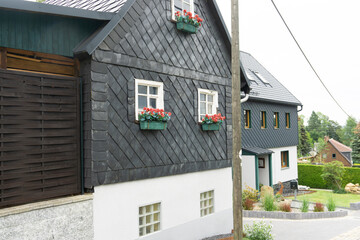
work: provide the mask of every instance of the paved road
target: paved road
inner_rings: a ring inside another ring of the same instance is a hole
[[[298,220],[262,219],[264,221],[271,224],[273,226],[272,230],[275,240],[360,240],[360,211],[350,211],[347,217],[327,219]],[[255,221],[261,221],[261,219],[253,218],[244,218],[244,224],[251,224]]]

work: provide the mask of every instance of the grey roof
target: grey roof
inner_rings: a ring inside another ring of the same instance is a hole
[[[124,5],[127,0],[47,0],[43,3],[62,6],[74,8],[84,9],[93,11],[106,12],[110,12],[114,13],[119,12],[119,11]]]
[[[98,12],[81,9],[71,8],[60,6],[46,4],[34,2],[19,0],[0,0],[0,9],[16,10],[40,13],[57,15],[82,18],[100,20],[110,20],[114,15],[113,13],[105,12]]]
[[[242,149],[248,152],[256,155],[259,155],[270,154],[274,152],[272,151],[271,150],[257,147],[251,147],[247,146],[245,147],[246,146],[242,147]]]
[[[250,84],[251,91],[250,92],[250,99],[272,102],[294,105],[302,105],[300,101],[285,87],[269,72],[250,54],[245,52],[240,52],[240,58],[241,62]]]

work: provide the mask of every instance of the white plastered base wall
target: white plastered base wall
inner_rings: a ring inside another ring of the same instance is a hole
[[[94,232],[96,240],[105,240],[118,239],[123,240],[142,239],[146,240],[155,239],[163,239],[170,240],[181,239],[198,240],[209,236],[231,232],[232,228],[232,175],[231,168],[222,169],[193,173],[136,181],[95,187],[93,207],[94,209]],[[161,231],[141,237],[139,237],[139,206],[161,202]],[[214,213],[204,217],[200,217],[200,193],[214,189]]]
[[[249,186],[256,189],[256,183],[255,164],[255,156],[243,155],[242,158],[242,186],[243,190],[247,187],[245,186]]]
[[[297,146],[290,146],[286,147],[268,149],[273,151],[272,157],[273,175],[273,184],[277,184],[279,181],[284,182],[294,179],[298,178],[297,157]],[[281,168],[281,152],[283,151],[289,151],[289,167],[285,168]]]

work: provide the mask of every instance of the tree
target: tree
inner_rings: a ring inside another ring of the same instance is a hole
[[[356,119],[352,117],[348,117],[346,124],[343,129],[343,137],[341,140],[342,143],[347,146],[350,146],[352,141],[353,140],[355,136],[354,131],[357,124]]]
[[[319,138],[320,136],[319,131],[321,127],[321,122],[317,114],[313,111],[308,121],[308,127],[307,125],[306,129],[310,134],[311,138],[315,140]]]
[[[298,152],[298,157],[305,156],[310,152],[311,148],[312,139],[309,139],[310,135],[309,134],[306,130],[304,124],[304,116],[301,115],[298,119],[298,133],[299,137]]]
[[[352,150],[352,158],[353,162],[358,163],[360,163],[360,122],[359,122],[356,127],[354,133],[354,137],[353,141],[351,145]]]
[[[317,142],[313,144],[315,145],[313,146],[316,146],[316,150],[318,154],[317,155],[317,161],[322,162],[322,156],[323,152],[327,150],[327,141],[324,140],[324,138],[319,138]]]
[[[341,189],[341,184],[343,176],[345,172],[345,171],[344,167],[342,163],[338,161],[332,161],[334,162],[327,163],[324,165],[323,172],[321,175],[321,176],[325,182],[335,190],[336,189]]]

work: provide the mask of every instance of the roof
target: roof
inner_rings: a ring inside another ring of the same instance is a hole
[[[251,54],[241,51],[240,55],[240,59],[247,77],[250,84],[251,91],[250,92],[250,99],[272,102],[280,103],[299,106],[302,105],[300,101],[284,86],[268,71],[255,59]]]
[[[274,152],[272,151],[271,150],[257,147],[251,147],[247,146],[245,147],[246,146],[242,147],[243,150],[255,155],[259,155],[270,154]]]
[[[46,4],[36,2],[17,0],[0,0],[0,8],[10,10],[17,10],[31,12],[39,13],[56,15],[74,17],[90,19],[101,20],[110,20],[114,15],[113,13],[105,12],[99,12],[91,11],[83,9],[69,8],[61,6]]]
[[[329,139],[329,142],[340,152],[352,152],[352,149],[349,147],[333,139]]]
[[[83,9],[94,11],[103,12],[110,12],[114,13],[119,12],[119,11],[124,5],[127,0],[47,0],[43,3],[54,5],[56,5],[74,8]]]

